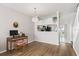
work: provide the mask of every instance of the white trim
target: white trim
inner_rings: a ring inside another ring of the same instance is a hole
[[[75,47],[73,46],[75,52],[78,57],[79,55]]]
[[[6,52],[6,50],[4,50],[0,52],[0,54]]]
[[[34,41],[41,42],[51,44],[56,45],[60,45],[57,43],[48,42],[44,41],[36,40]]]
[[[32,41],[28,41],[28,43],[34,42],[34,40]]]

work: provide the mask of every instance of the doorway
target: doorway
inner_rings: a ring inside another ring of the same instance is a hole
[[[64,25],[60,25],[60,45],[62,43],[66,43],[67,35],[67,25],[66,24]]]

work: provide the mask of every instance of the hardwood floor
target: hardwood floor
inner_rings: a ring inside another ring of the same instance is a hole
[[[33,41],[35,42],[33,42],[29,44],[27,44],[29,45],[24,47],[24,48],[17,50],[12,50],[10,53],[10,51],[2,53],[1,55],[0,53],[0,56],[76,56],[76,54],[74,50],[71,46],[70,44],[62,44],[58,46],[59,45],[53,45],[45,43],[39,42]]]

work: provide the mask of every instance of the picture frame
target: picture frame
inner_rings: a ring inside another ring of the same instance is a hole
[[[57,25],[55,24],[51,25],[53,24],[49,24],[47,25],[37,25],[37,30],[39,31],[43,31],[48,32],[55,31],[56,33],[57,29]]]

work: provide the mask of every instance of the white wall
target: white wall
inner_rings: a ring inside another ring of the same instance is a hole
[[[77,36],[77,37],[73,45],[75,51],[78,56],[79,56],[79,30]]]
[[[74,29],[73,29],[73,33],[75,33],[73,35],[75,35],[75,36],[73,36],[73,47],[74,48],[76,53],[79,56],[79,5],[77,9],[76,18],[75,21],[77,21],[77,22],[75,22],[76,24],[74,25],[75,27],[73,27]],[[77,35],[77,36],[76,36]]]
[[[54,31],[48,32],[42,32],[37,30],[37,26],[40,25],[44,25],[53,24],[52,19],[50,18],[46,18],[48,19],[44,19],[40,21],[37,23],[35,23],[35,41],[46,42],[44,43],[54,44],[58,45],[59,41],[58,43],[58,33]]]
[[[38,41],[49,43],[54,44],[58,44],[59,40],[58,42],[58,33],[51,31],[53,32],[40,32],[36,30],[37,26],[37,25],[48,24],[52,24],[52,21],[50,21],[50,18],[46,18],[41,21],[35,24],[35,40]],[[71,37],[70,34],[70,26],[72,22],[73,22],[75,18],[76,12],[72,12],[74,13],[64,14],[65,15],[60,14],[60,25],[66,25],[67,27],[65,31],[66,31],[66,40],[65,38],[66,43],[70,43],[72,39],[69,37]]]
[[[33,34],[34,36],[33,31],[33,24],[31,20],[32,19],[16,11],[12,10],[9,9],[3,6],[0,6],[0,52],[6,50],[6,39],[9,35],[9,30],[16,29],[12,27],[14,26],[12,25],[13,21],[17,21],[19,23],[19,27],[17,28],[19,31],[20,32],[24,32],[27,36],[28,34],[29,40],[29,42],[32,42],[34,38]]]

